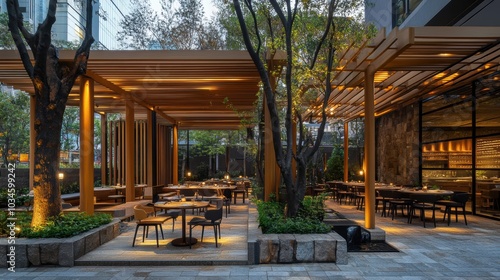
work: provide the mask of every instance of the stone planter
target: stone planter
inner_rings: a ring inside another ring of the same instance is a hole
[[[15,268],[45,265],[73,266],[75,260],[98,247],[102,244],[112,240],[120,234],[120,228],[119,219],[114,219],[111,223],[107,224],[70,238],[38,238],[34,239],[20,238],[15,239],[15,244],[8,244],[8,240],[4,237],[0,242],[0,267],[11,267],[13,263],[8,263],[8,261],[14,259]],[[12,259],[12,252],[16,254]]]
[[[282,263],[324,262],[331,262],[339,264],[347,264],[347,247],[346,240],[338,234],[334,232],[323,234],[263,234],[258,227],[257,218],[257,208],[253,205],[249,205],[248,238],[248,264]]]

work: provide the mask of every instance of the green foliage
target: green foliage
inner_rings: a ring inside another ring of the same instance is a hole
[[[112,218],[110,214],[96,213],[92,216],[82,212],[75,212],[63,213],[56,217],[52,217],[48,219],[46,225],[32,228],[31,225],[32,214],[28,212],[19,212],[15,214],[17,219],[16,224],[18,228],[17,237],[36,238],[65,238],[74,236],[100,226],[111,222]],[[0,215],[1,234],[7,234],[6,230],[8,229],[5,225],[7,222],[7,216],[6,212],[1,212]]]
[[[0,49],[16,49],[15,43],[10,32],[8,25],[8,13],[6,12],[4,13],[0,13]],[[24,21],[24,26],[25,26],[27,30],[31,30],[31,25],[28,21]]]
[[[29,150],[29,109],[30,107],[28,94],[22,91],[12,90],[5,91],[2,87],[0,90],[0,153],[2,154],[3,162],[5,165],[9,163],[8,156],[9,152],[13,154],[22,153],[27,153]]]
[[[314,197],[306,196],[301,204],[299,212],[296,217],[286,217],[285,214],[286,211],[285,204],[279,202],[273,201],[266,202],[258,200],[255,201],[257,206],[259,227],[262,229],[263,233],[293,233],[300,234],[323,233],[327,233],[331,231],[331,227],[321,221],[325,213],[323,207],[324,197],[320,196]]]
[[[61,194],[65,194],[76,193],[80,192],[79,183],[75,182],[68,184],[61,184]]]
[[[31,199],[27,194],[29,193],[29,188],[16,188],[16,192],[14,197],[15,201],[16,207],[23,206]],[[8,199],[13,197],[9,197],[8,189],[6,188],[1,188],[0,191],[0,207],[7,207],[8,205]]]
[[[343,148],[338,145],[334,145],[333,148],[331,156],[328,160],[327,163],[327,168],[325,176],[327,181],[338,180],[343,180],[344,176],[344,152]]]

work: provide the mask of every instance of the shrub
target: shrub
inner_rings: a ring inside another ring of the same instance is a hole
[[[16,207],[23,206],[24,206],[25,202],[29,201],[31,199],[28,195],[29,191],[29,188],[16,188],[15,191],[15,201]],[[8,205],[8,199],[13,197],[8,196],[8,189],[6,188],[1,188],[0,191],[0,207],[2,207],[6,208]]]
[[[54,218],[49,218],[46,225],[33,228],[31,226],[32,214],[28,212],[16,212],[16,227],[19,229],[16,237],[37,238],[64,238],[71,237],[108,223],[112,221],[111,215],[102,213],[96,213],[92,216],[82,212],[76,212],[62,213],[58,216]],[[5,226],[7,222],[7,212],[1,212],[0,214],[1,235],[7,234],[8,227]]]
[[[259,227],[261,228],[263,233],[273,233],[277,234],[284,233],[305,234],[318,233],[327,233],[331,231],[331,227],[323,222],[322,221],[324,214],[323,204],[324,198],[320,196],[314,197],[308,197],[306,196],[300,207],[297,217],[290,218],[285,216],[286,208],[286,204],[274,201],[265,202],[260,200],[256,201],[258,216]]]

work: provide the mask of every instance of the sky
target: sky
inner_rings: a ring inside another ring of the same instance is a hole
[[[212,2],[212,0],[201,0],[203,6],[205,10],[205,17],[210,18],[211,18],[213,14],[217,8],[215,6]],[[150,0],[153,7],[158,10],[161,8],[160,1],[161,0]]]

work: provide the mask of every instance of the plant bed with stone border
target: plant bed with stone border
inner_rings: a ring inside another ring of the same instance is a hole
[[[67,238],[16,238],[14,244],[9,244],[7,238],[0,240],[0,267],[12,267],[12,263],[8,262],[13,260],[16,268],[45,265],[73,266],[75,260],[118,236],[120,233],[120,219],[114,219],[111,223],[106,224],[75,236]]]
[[[258,214],[255,205],[251,204],[249,207],[248,230],[248,264],[286,263],[323,262],[330,262],[340,264],[347,264],[347,245],[345,239],[335,232],[331,232],[324,234],[263,234],[258,226],[257,217]]]

